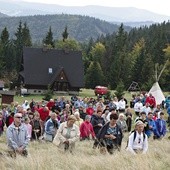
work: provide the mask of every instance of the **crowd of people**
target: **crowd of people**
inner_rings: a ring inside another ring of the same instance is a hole
[[[105,104],[102,97],[96,99],[87,97],[83,98],[75,96],[72,96],[70,101],[64,97],[60,97],[56,99],[51,99],[47,102],[45,101],[37,102],[33,100],[29,103],[26,99],[21,106],[18,102],[13,103],[9,106],[3,106],[0,112],[0,136],[3,134],[5,125],[7,128],[6,133],[8,148],[8,153],[12,156],[16,156],[17,153],[26,156],[27,154],[27,146],[29,141],[38,140],[43,140],[51,142],[63,150],[72,152],[75,148],[75,144],[77,141],[94,140],[93,149],[99,148],[106,151],[111,154],[116,150],[120,151],[124,133],[128,132],[129,138],[127,146],[127,150],[134,154],[141,153],[146,153],[148,149],[148,139],[152,137],[155,139],[161,139],[166,135],[167,129],[167,121],[170,126],[170,117],[166,122],[164,117],[165,111],[160,104],[156,104],[155,98],[152,94],[146,95],[141,94],[134,96],[130,103],[130,107],[128,107],[127,100],[123,97],[119,100],[115,97]],[[170,116],[170,104],[166,109],[167,112]]]

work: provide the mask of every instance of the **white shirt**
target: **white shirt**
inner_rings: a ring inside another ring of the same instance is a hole
[[[126,105],[126,104],[124,100],[120,100],[118,104],[119,109],[125,109]]]
[[[116,110],[119,110],[119,102],[117,101],[113,101],[113,102],[116,106]]]
[[[109,122],[110,121],[110,117],[111,113],[110,111],[106,117],[107,122]]]
[[[128,148],[126,149],[134,154],[136,154],[134,150],[135,149],[139,150],[138,149],[143,150],[142,154],[143,153],[146,153],[148,149],[148,140],[147,135],[145,135],[145,139],[143,139],[144,137],[143,138],[143,133],[139,134],[136,130],[136,137],[134,141],[134,131],[129,137]]]
[[[136,104],[135,102],[134,108],[135,112],[141,112],[143,107],[143,104],[141,102],[137,102]]]
[[[148,116],[148,113],[151,112],[151,108],[149,107],[144,106],[142,109],[143,110],[141,111],[146,113],[146,116]]]

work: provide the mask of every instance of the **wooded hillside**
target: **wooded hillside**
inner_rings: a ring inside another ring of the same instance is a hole
[[[0,32],[2,31],[4,27],[7,27],[10,35],[10,37],[14,38],[14,34],[20,21],[23,23],[26,22],[30,30],[31,37],[33,42],[37,42],[42,41],[42,40],[49,28],[51,26],[53,33],[54,39],[58,39],[62,37],[62,32],[64,29],[67,24],[67,26],[69,31],[69,35],[70,37],[82,42],[89,40],[90,38],[91,37],[95,39],[102,34],[105,35],[117,31],[119,26],[115,24],[112,24],[108,22],[93,18],[93,17],[84,16],[76,15],[71,15],[64,14],[60,15],[40,15],[32,16],[16,17],[0,18]],[[128,27],[124,28],[128,31],[132,28]]]
[[[39,37],[43,40],[36,44],[33,43],[31,33],[31,29],[26,22],[24,23],[20,22],[16,30],[13,38],[9,38],[9,32],[6,26],[1,33],[0,46],[0,78],[14,83],[12,84],[17,84],[18,74],[22,67],[21,63],[22,61],[22,50],[24,46],[33,47],[43,47],[44,43],[49,49],[54,48],[65,50],[81,50],[83,55],[85,78],[85,88],[93,88],[97,85],[103,85],[107,86],[111,89],[123,88],[126,91],[132,82],[133,81],[138,82],[142,90],[149,90],[155,81],[155,68],[156,66],[159,73],[164,66],[165,68],[159,82],[162,90],[170,91],[170,44],[170,23],[154,24],[151,27],[135,28],[128,32],[124,28],[123,24],[117,29],[119,30],[109,34],[98,36],[97,40],[91,37],[90,33],[86,32],[86,37],[90,38],[88,42],[82,42],[72,39],[69,27],[67,25],[62,29],[57,29],[61,32],[59,40],[54,38],[55,33],[51,26],[45,31],[44,36]],[[81,21],[84,26],[84,30],[86,30],[86,25],[89,23]],[[41,27],[35,27],[40,33],[43,26]],[[95,33],[95,30],[92,26],[91,31]],[[74,18],[73,23],[76,24]],[[62,19],[58,21],[62,23]]]

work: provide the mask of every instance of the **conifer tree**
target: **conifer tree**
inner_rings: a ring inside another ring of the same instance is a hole
[[[64,32],[62,34],[63,38],[63,42],[67,40],[68,38],[69,32],[68,34],[67,27],[66,25]]]
[[[26,22],[25,21],[23,28],[22,29],[22,33],[23,45],[24,47],[28,47],[32,46],[32,42],[30,32]]]
[[[55,44],[53,39],[53,35],[52,31],[51,26],[50,26],[49,30],[44,40],[43,41],[44,44],[48,46],[50,45],[53,49],[55,46]]]
[[[87,71],[85,79],[85,84],[86,88],[93,88],[94,90],[95,86],[99,85],[103,85],[105,84],[104,81],[104,77],[103,72],[99,63],[100,62],[95,61],[91,62],[91,63]]]

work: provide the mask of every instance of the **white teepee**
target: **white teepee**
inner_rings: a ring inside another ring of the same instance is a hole
[[[159,74],[158,76],[158,64],[155,65],[155,75],[156,81],[153,85],[149,92],[149,93],[153,93],[151,94],[155,97],[156,103],[157,104],[162,104],[162,101],[165,100],[165,97],[160,87],[158,82],[163,72],[164,71],[169,60],[167,60],[164,65]]]
[[[151,94],[155,97],[156,103],[157,104],[161,104],[164,99],[165,101],[165,97],[160,87],[158,82],[155,82],[149,92],[149,93],[153,93]]]

